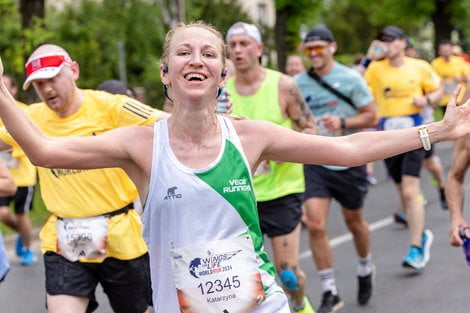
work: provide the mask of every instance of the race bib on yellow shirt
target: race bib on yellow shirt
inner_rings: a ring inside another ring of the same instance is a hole
[[[422,123],[422,118],[421,114],[414,114],[412,115],[401,116],[395,117],[385,117],[381,119],[379,125],[381,130],[396,130],[408,128],[421,125]]]
[[[251,236],[245,235],[239,237],[210,242],[194,246],[172,249],[172,264],[175,283],[177,290],[180,312],[203,313],[220,313],[224,312],[235,313],[246,313],[254,311],[259,304],[266,298],[257,264],[258,257],[254,251]]]
[[[404,117],[399,117],[387,118],[387,119],[384,124],[384,129],[387,130],[394,130],[407,128],[415,126],[414,125],[414,120],[410,117],[406,116]]]
[[[77,261],[81,258],[90,259],[103,259],[106,257],[107,245],[108,223],[109,219],[107,216],[96,216],[98,217],[82,218],[61,218],[57,219],[57,253],[61,255],[72,262]]]
[[[18,160],[13,157],[11,152],[5,151],[0,151],[0,157],[4,162],[7,168],[17,168],[19,163]]]
[[[443,87],[445,96],[446,95],[452,95],[452,94],[457,87],[458,85],[458,81],[455,79],[451,80],[447,80],[443,82]]]

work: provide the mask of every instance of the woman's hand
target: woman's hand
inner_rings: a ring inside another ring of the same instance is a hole
[[[461,220],[456,221],[451,224],[451,227],[449,233],[449,240],[451,245],[457,247],[462,245],[463,241],[461,237],[461,231],[464,231],[463,232],[467,238],[470,238],[470,230],[468,224],[463,219],[459,219]]]

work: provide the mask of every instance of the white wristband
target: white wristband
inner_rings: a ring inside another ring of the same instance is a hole
[[[427,127],[426,125],[419,127],[418,130],[419,137],[422,143],[424,150],[428,151],[431,150],[431,144]]]

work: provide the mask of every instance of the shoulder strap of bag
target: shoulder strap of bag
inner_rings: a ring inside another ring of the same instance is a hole
[[[313,68],[310,68],[307,72],[309,76],[315,80],[318,84],[347,103],[353,108],[357,111],[357,109],[352,100],[336,89],[327,83],[319,76],[313,71]]]

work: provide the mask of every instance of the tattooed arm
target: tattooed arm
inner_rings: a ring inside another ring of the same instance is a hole
[[[282,75],[280,81],[280,101],[284,101],[285,104],[284,109],[285,114],[293,121],[293,128],[298,131],[310,134],[316,134],[317,132],[313,115],[306,103],[298,87],[292,78],[286,75]]]

